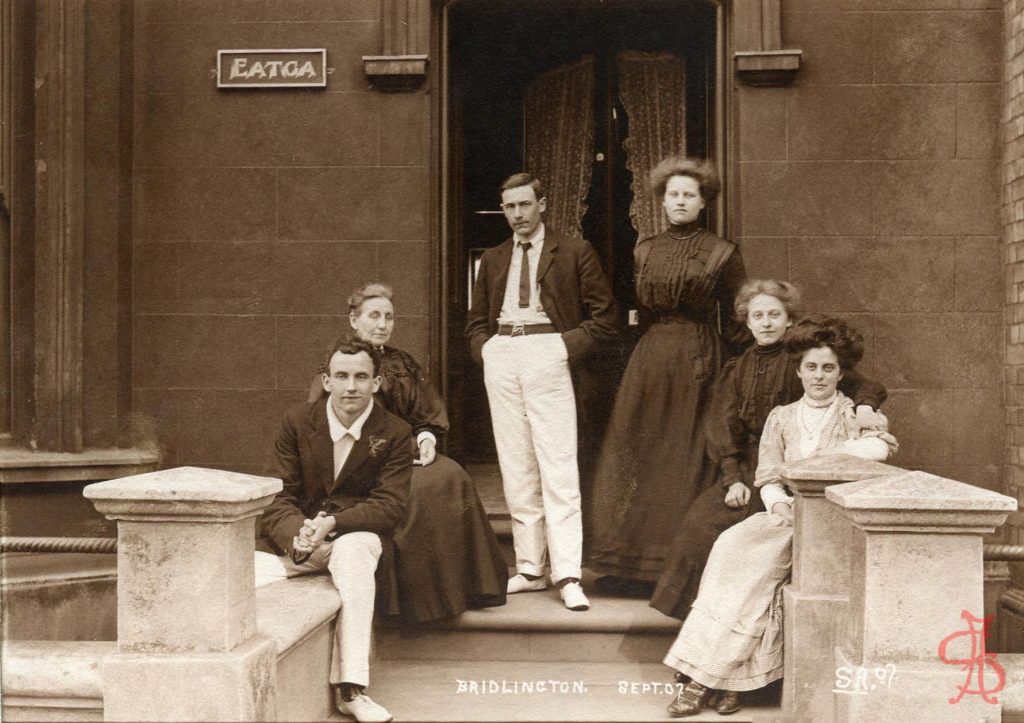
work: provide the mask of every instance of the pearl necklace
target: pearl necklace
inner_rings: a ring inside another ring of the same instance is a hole
[[[704,230],[699,228],[687,235],[678,236],[672,233],[671,229],[668,229],[669,236],[675,240],[680,241],[684,241],[692,239],[702,232]]]
[[[800,425],[808,440],[814,440],[815,446],[826,423],[831,416],[831,410],[839,396],[835,393],[827,404],[816,404],[805,396],[801,398],[797,414]],[[816,419],[809,426],[807,419],[811,408],[818,412]]]

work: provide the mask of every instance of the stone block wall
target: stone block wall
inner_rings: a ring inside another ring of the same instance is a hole
[[[1006,493],[1024,501],[1024,1],[1006,0],[1004,30],[1005,58],[1003,80],[1002,130],[1003,160],[1001,179],[1003,207],[1002,219],[1005,267],[1006,385]],[[1019,511],[1011,515],[1007,525],[1007,543],[1024,544],[1024,512]],[[1017,582],[1024,584],[1024,575]]]
[[[431,238],[438,201],[436,168],[430,159],[434,107],[429,91],[387,94],[368,88],[361,57],[381,52],[379,0],[252,2],[241,0],[139,0],[135,20],[133,406],[154,423],[166,466],[190,464],[269,474],[271,443],[283,408],[303,397],[323,346],[344,329],[343,300],[358,282],[377,277],[398,287],[396,343],[433,367],[430,351],[439,349],[431,276],[441,257]],[[780,88],[737,87],[726,130],[736,160],[727,193],[731,235],[741,242],[750,275],[789,278],[804,288],[807,309],[843,314],[866,334],[868,345],[863,371],[887,384],[891,393],[886,407],[902,449],[895,463],[1020,496],[1015,433],[1004,420],[1004,353],[1015,359],[1015,336],[1004,327],[1004,251],[999,208],[1004,27],[1004,0],[784,0],[782,45],[805,52],[794,85]],[[217,91],[213,73],[218,48],[327,47],[330,73],[327,90]],[[1006,399],[1024,398],[1011,369],[1006,381]],[[1010,425],[1020,412],[1008,404]]]
[[[833,312],[847,318],[864,333],[868,344],[862,371],[886,383],[891,393],[885,408],[902,448],[894,462],[1002,492],[1003,411],[1003,272],[999,195],[1002,4],[993,0],[785,0],[782,19],[783,46],[804,51],[802,66],[790,88],[738,88],[735,134],[740,184],[736,225],[750,275],[788,278],[803,288],[807,311]]]
[[[166,466],[189,464],[269,474],[272,445],[284,408],[303,399],[326,346],[348,328],[345,300],[354,286],[375,278],[395,285],[398,318],[393,342],[430,366],[429,146],[430,110],[427,93],[383,94],[367,87],[361,56],[380,54],[380,0],[249,2],[245,0],[142,0],[136,4],[135,83],[133,403],[136,412],[153,421]],[[328,83],[326,90],[217,90],[214,72],[218,49],[327,47]]]

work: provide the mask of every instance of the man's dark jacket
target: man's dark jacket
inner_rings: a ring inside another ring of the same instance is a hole
[[[587,241],[563,235],[545,226],[545,237],[537,272],[541,304],[565,343],[571,365],[591,354],[603,343],[615,340],[620,326],[614,298],[596,252]],[[514,247],[514,238],[509,238],[497,247],[490,249],[483,254],[472,297],[472,307],[468,314],[466,332],[472,357],[478,364],[482,364],[481,346],[498,331],[497,319],[501,311],[511,257]]]
[[[327,399],[295,405],[286,412],[275,448],[283,488],[263,514],[258,549],[277,554],[291,554],[293,539],[301,529],[304,518],[313,518],[321,510],[333,515],[337,522],[335,533],[342,534],[358,531],[369,531],[384,537],[391,536],[405,518],[412,465],[411,429],[408,424],[376,403],[338,476],[334,477],[333,445],[326,413]]]

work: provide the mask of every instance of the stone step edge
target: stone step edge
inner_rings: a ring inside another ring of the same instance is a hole
[[[630,634],[667,636],[675,638],[682,623],[667,616],[664,621],[611,618],[591,614],[593,610],[586,612],[572,612],[555,609],[551,616],[528,617],[520,615],[497,615],[493,612],[501,608],[484,609],[480,610],[467,610],[456,619],[412,626],[402,624],[400,620],[388,619],[378,621],[381,629],[399,631],[413,635],[443,632],[468,632],[479,631],[502,632],[511,634],[534,633]]]

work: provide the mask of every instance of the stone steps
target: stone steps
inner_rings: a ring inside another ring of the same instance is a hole
[[[679,630],[679,622],[649,607],[647,600],[617,597],[597,592],[592,572],[584,570],[583,583],[592,605],[588,612],[567,611],[556,589],[512,595],[505,606],[468,611],[453,621],[416,628],[384,623],[376,629],[370,694],[392,712],[396,720],[473,721],[635,721],[672,720],[664,710],[674,696],[672,671],[660,663]],[[497,465],[467,465],[489,518],[510,563],[514,560],[511,543],[511,521],[503,498]],[[768,721],[780,718],[778,689],[751,697],[748,708],[728,718],[706,711],[688,721]]]
[[[555,589],[512,595],[504,606],[467,611],[456,620],[430,626],[381,628],[378,632],[377,654],[381,660],[444,660],[562,662],[660,662],[678,631],[679,622],[651,608],[645,600],[610,597],[595,590],[592,574],[585,570],[583,583],[592,605],[588,612],[567,611]]]
[[[396,721],[644,721],[677,720],[667,716],[666,707],[675,696],[668,669],[659,664],[579,662],[557,664],[533,662],[442,660],[426,662],[405,660],[375,664],[369,693],[392,712]],[[685,720],[699,722],[727,720],[736,723],[777,720],[782,715],[777,703],[760,695],[738,713],[727,718],[709,710]],[[339,714],[331,720],[348,720]]]

